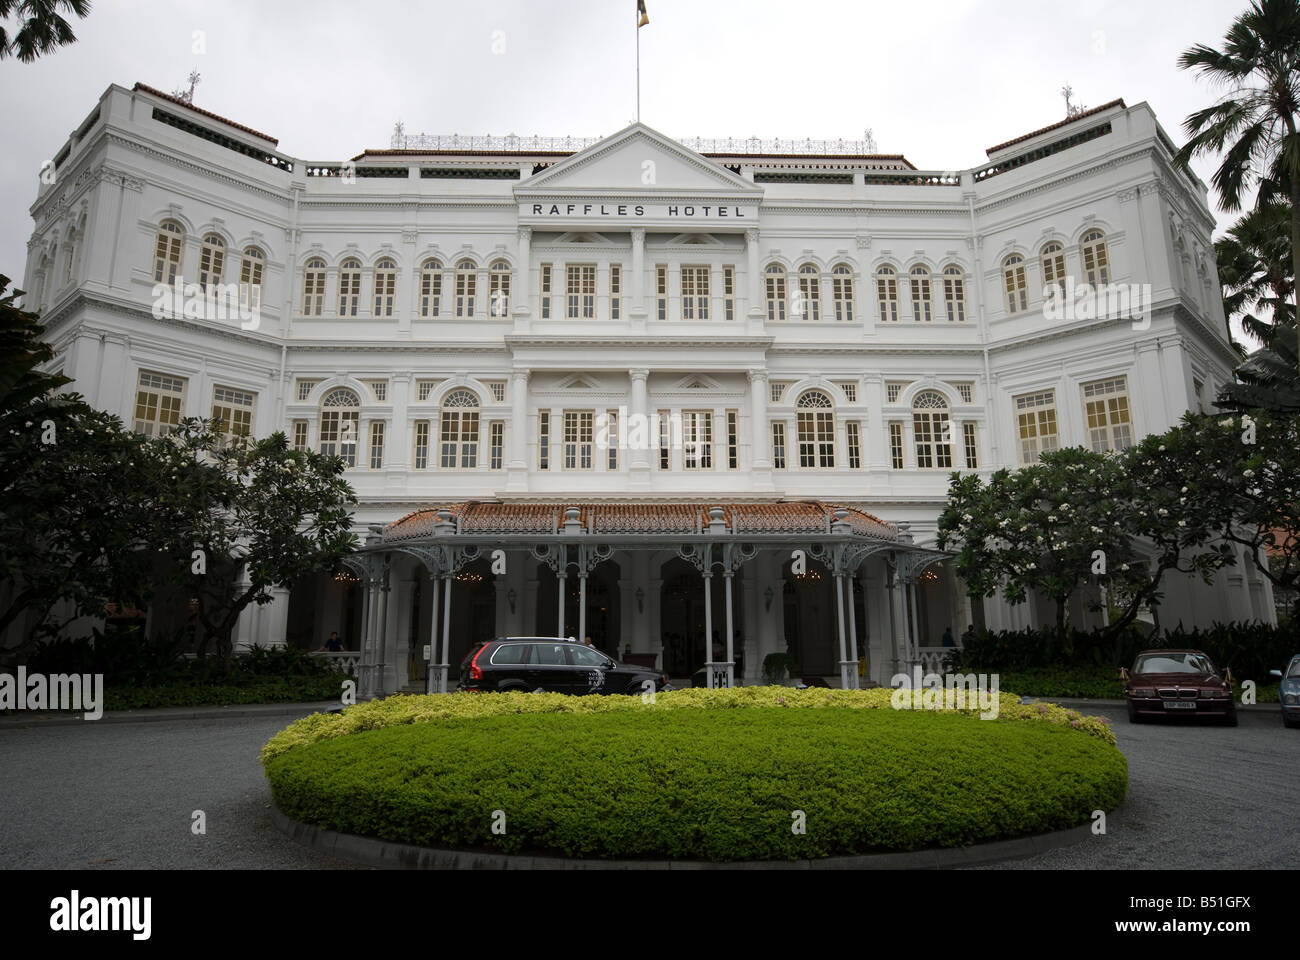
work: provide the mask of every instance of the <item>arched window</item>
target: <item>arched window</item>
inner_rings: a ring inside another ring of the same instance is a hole
[[[943,270],[945,302],[948,322],[966,322],[965,284],[964,274],[961,268],[955,265],[950,265]]]
[[[396,289],[396,273],[397,269],[395,261],[390,258],[383,258],[375,265],[374,300],[373,316],[378,317],[393,317]]]
[[[319,258],[313,258],[306,263],[304,271],[303,290],[303,316],[322,316],[326,277],[326,264],[324,260]]]
[[[923,265],[917,265],[910,270],[910,279],[911,297],[914,319],[919,322],[933,322],[932,299],[932,282],[930,270]]]
[[[1101,230],[1093,229],[1085,233],[1080,242],[1084,277],[1084,281],[1091,285],[1105,284],[1109,282],[1109,272],[1108,253],[1104,234]]]
[[[356,466],[360,405],[359,396],[349,388],[337,388],[328,392],[322,400],[320,427],[320,454],[341,457],[349,468]]]
[[[261,249],[255,246],[250,246],[243,249],[241,260],[240,281],[240,300],[245,305],[255,305],[260,306],[265,259],[265,254]]]
[[[923,391],[917,395],[913,403],[914,435],[917,467],[924,469],[949,469],[953,466],[951,427],[948,402],[943,395],[935,391]]]
[[[825,392],[818,390],[809,390],[800,395],[796,402],[797,436],[800,466],[805,469],[831,468],[835,466],[834,422],[833,403]]]
[[[425,318],[435,318],[440,314],[443,271],[443,263],[436,259],[428,259],[421,265],[420,308],[420,317]]]
[[[203,237],[200,254],[198,282],[201,290],[206,293],[210,285],[217,285],[223,283],[226,248],[225,241],[218,235],[213,232]]]
[[[853,302],[854,298],[853,281],[853,271],[848,265],[841,263],[832,268],[832,289],[836,322],[852,322],[854,318]]]
[[[786,273],[782,264],[774,263],[768,266],[765,271],[765,278],[767,309],[767,320],[774,322],[784,322],[786,318]]]
[[[471,390],[457,389],[449,393],[442,401],[440,440],[440,464],[443,469],[472,468],[477,467],[477,454],[479,439],[479,399]]]
[[[509,317],[511,276],[509,263],[504,260],[497,260],[491,264],[489,272],[489,310],[491,316],[499,318]]]
[[[154,282],[170,284],[174,282],[181,268],[183,247],[185,235],[184,228],[176,221],[168,220],[161,223],[157,234],[154,271]]]
[[[820,313],[821,297],[820,292],[820,271],[815,264],[806,263],[799,268],[798,277],[800,299],[798,300],[799,309],[795,311],[795,319],[802,319],[811,322],[820,322],[821,318]]]
[[[1056,296],[1064,296],[1066,269],[1063,245],[1058,242],[1049,242],[1040,250],[1040,258],[1042,273],[1042,283],[1044,300],[1049,296],[1049,289],[1053,286],[1059,287],[1060,291]]]
[[[477,268],[473,261],[466,259],[459,262],[456,267],[455,282],[456,307],[455,314],[457,318],[468,318],[473,317],[477,274]]]
[[[1025,311],[1028,307],[1026,271],[1024,258],[1018,254],[1012,254],[1005,258],[1002,265],[1004,280],[1005,295],[1007,311],[1012,314]]]
[[[886,265],[879,268],[876,277],[877,291],[880,314],[880,321],[885,322],[897,322],[899,318],[898,307],[898,289],[897,274],[893,267]]]
[[[66,244],[66,257],[63,281],[64,285],[71,284],[75,276],[75,264],[79,234],[74,227],[69,232]]]
[[[358,316],[361,287],[362,265],[360,260],[355,258],[347,258],[340,266],[339,293],[339,303],[338,316],[343,317],[354,317]]]

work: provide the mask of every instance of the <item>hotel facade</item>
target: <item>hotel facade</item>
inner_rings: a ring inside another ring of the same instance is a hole
[[[1221,305],[1204,184],[1172,164],[1173,147],[1148,106],[1114,102],[990,149],[981,168],[931,172],[847,142],[675,141],[639,123],[597,141],[407,137],[344,162],[305,161],[281,152],[276,140],[140,84],[110,87],[54,160],[35,200],[25,287],[74,390],[148,435],[197,415],[259,437],[282,430],[293,445],[342,456],[359,499],[355,526],[364,545],[342,573],[286,586],[240,621],[239,643],[288,643],[313,650],[338,629],[371,693],[441,687],[473,641],[500,635],[590,635],[598,647],[684,677],[704,666],[711,682],[759,681],[765,655],[790,650],[803,673],[854,686],[936,661],[941,635],[982,619],[992,629],[1053,622],[1049,602],[972,604],[934,539],[951,472],[1016,468],[1059,446],[1120,449],[1209,405],[1234,365]],[[1244,558],[1209,586],[1176,578],[1157,612],[1163,625],[1274,618],[1268,582]],[[193,293],[237,284],[240,310],[214,311]],[[1087,591],[1070,608],[1072,623],[1101,622]],[[1061,303],[1044,293],[1057,284],[1106,292]]]

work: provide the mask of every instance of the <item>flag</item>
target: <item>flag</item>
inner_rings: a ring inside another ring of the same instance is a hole
[[[647,11],[646,12],[645,0],[637,0],[637,12],[639,17],[638,22],[638,29],[643,26],[647,25],[649,22]]]

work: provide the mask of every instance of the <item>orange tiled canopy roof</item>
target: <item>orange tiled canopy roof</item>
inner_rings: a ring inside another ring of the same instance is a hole
[[[613,535],[699,534],[707,530],[713,508],[720,508],[728,531],[738,534],[829,534],[837,511],[842,510],[853,534],[891,540],[898,538],[897,528],[864,511],[813,501],[781,501],[734,503],[702,501],[577,503],[570,501],[538,502],[493,502],[469,501],[416,511],[388,525],[383,535],[385,541],[401,541],[432,535],[439,511],[446,509],[461,534],[533,534],[552,535],[562,532],[568,510],[575,508],[583,533]]]

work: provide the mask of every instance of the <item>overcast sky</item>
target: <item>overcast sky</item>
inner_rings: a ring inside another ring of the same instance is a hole
[[[202,75],[194,104],[280,139],[280,150],[303,160],[342,160],[369,148],[386,147],[397,119],[409,132],[597,136],[623,128],[635,115],[636,0],[115,0],[95,0],[89,17],[73,23],[78,41],[31,64],[0,63],[0,103],[8,146],[0,155],[0,271],[21,279],[40,166],[58,150],[111,82],[127,87],[140,81],[170,93],[196,68]],[[1065,118],[1061,87],[1071,83],[1077,102],[1091,107],[1122,96],[1130,106],[1146,100],[1177,144],[1186,114],[1211,102],[1217,91],[1175,65],[1179,53],[1197,41],[1216,45],[1247,0],[1079,0],[1039,3],[1016,0],[785,0],[646,0],[651,23],[641,30],[642,121],[672,137],[859,138],[871,127],[880,151],[902,153],[921,169],[964,169],[984,162],[984,148]],[[1201,161],[1195,170],[1207,183],[1213,165]],[[194,53],[195,31],[202,31],[206,52]]]

